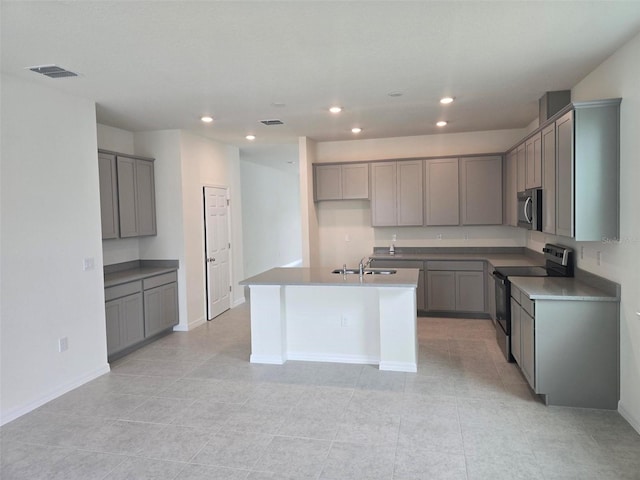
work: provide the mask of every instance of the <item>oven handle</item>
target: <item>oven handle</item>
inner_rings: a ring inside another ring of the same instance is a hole
[[[493,271],[493,272],[489,274],[499,283],[503,285],[507,284],[506,283],[506,278],[504,275],[497,271]]]

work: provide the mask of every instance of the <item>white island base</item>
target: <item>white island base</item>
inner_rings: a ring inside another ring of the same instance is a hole
[[[368,278],[366,283],[358,285],[349,279],[351,283],[340,285],[258,285],[245,281],[250,287],[251,319],[251,363],[282,364],[288,360],[369,364],[378,364],[381,370],[408,372],[417,372],[417,339],[416,294],[415,285],[390,286],[378,285]]]

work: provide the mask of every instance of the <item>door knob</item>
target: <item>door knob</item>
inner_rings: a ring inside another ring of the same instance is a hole
[[[207,262],[215,262],[215,258],[213,257],[208,257],[207,260]]]

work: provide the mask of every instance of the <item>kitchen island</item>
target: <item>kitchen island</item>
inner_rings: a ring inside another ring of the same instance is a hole
[[[334,273],[328,268],[274,268],[239,283],[250,287],[251,317],[251,363],[282,364],[288,360],[373,364],[378,364],[381,370],[412,372],[417,370],[417,345],[416,290],[418,279],[418,269],[397,269],[395,274],[350,274]]]

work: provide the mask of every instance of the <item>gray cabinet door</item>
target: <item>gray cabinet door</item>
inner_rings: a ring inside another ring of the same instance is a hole
[[[486,283],[487,296],[487,310],[495,326],[496,318],[496,297],[495,299],[496,290],[495,281],[493,277],[489,273],[490,269],[487,273],[486,280],[485,285]]]
[[[369,199],[369,164],[366,163],[362,164],[341,165],[342,189],[342,199]]]
[[[505,196],[504,200],[505,216],[505,224],[512,226],[517,226],[517,154],[517,149],[513,149],[506,155],[505,166]]]
[[[543,209],[542,219],[543,219],[542,231],[549,234],[556,234],[556,153],[555,124],[547,126],[541,133],[542,144],[543,184],[542,182],[543,193],[542,197]]]
[[[397,225],[402,226],[423,226],[423,160],[417,161],[406,161],[398,162],[396,166],[397,176]]]
[[[123,316],[121,324],[121,340],[123,349],[144,339],[143,301],[141,292],[133,295],[121,299],[122,305]]]
[[[573,146],[573,112],[569,112],[556,121],[556,230],[556,234],[568,237],[573,237],[574,229],[573,213],[574,209],[573,200],[574,185]]]
[[[511,334],[510,338],[512,355],[518,364],[522,369],[521,350],[521,314],[522,310],[519,304],[511,297]]]
[[[372,188],[371,196],[372,226],[397,226],[397,206],[396,202],[397,194],[396,162],[386,162],[384,163],[375,163],[371,164],[371,184]]]
[[[153,161],[149,161],[136,159],[135,164],[137,220],[138,222],[137,230],[139,236],[156,235],[155,189],[154,176],[154,165]]]
[[[126,157],[118,156],[117,161],[118,194],[119,214],[119,221],[120,237],[132,237],[138,235],[138,225],[136,203],[136,198],[135,159]]]
[[[342,169],[340,165],[319,165],[314,167],[315,191],[315,201],[332,200],[338,200],[342,199]]]
[[[425,299],[426,295],[425,286],[425,275],[424,270],[419,270],[419,274],[418,283],[416,291],[416,295],[417,309],[420,310],[426,310],[426,304]]]
[[[456,311],[456,283],[455,272],[451,271],[427,271],[427,310],[434,311]]]
[[[101,215],[102,239],[118,238],[119,232],[118,197],[117,188],[116,159],[115,155],[99,152],[98,156],[99,164],[99,181],[100,197]]]
[[[106,318],[107,354],[110,355],[119,351],[122,350],[120,334],[120,327],[122,314],[122,303],[119,299],[105,302]]]
[[[517,192],[523,192],[526,188],[526,148],[524,143],[517,147],[516,151],[517,157],[517,185],[516,183]]]
[[[105,302],[107,342],[107,354],[111,355],[120,351],[144,339],[144,327],[142,293],[137,293],[125,297]]]
[[[501,225],[503,220],[502,187],[502,156],[490,156],[488,157],[472,157],[462,158],[460,162],[460,177],[462,210],[462,225]]]
[[[456,310],[467,312],[485,312],[484,274],[482,271],[475,271],[471,272],[455,272],[456,284]]]
[[[459,211],[459,171],[457,158],[451,158],[447,159],[440,159],[426,160],[424,165],[425,175],[425,226],[458,225],[460,220]]]
[[[542,145],[541,132],[526,140],[525,147],[526,180],[526,189],[541,188],[542,184]]]
[[[521,337],[520,364],[521,368],[524,375],[531,387],[535,390],[535,320],[525,311],[521,309],[520,318],[520,339]]]
[[[178,323],[177,310],[177,283],[171,283],[143,291],[144,293],[144,313],[145,337],[150,337],[167,329]]]

